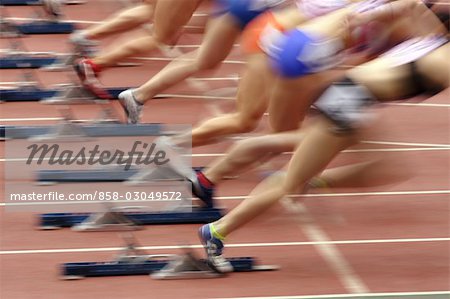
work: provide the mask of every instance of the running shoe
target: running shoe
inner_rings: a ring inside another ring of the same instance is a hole
[[[206,178],[202,172],[196,172],[189,164],[185,157],[183,157],[185,150],[180,147],[175,145],[169,137],[163,136],[155,140],[155,143],[158,149],[164,151],[169,162],[165,165],[192,183],[192,193],[202,201],[205,208],[213,208],[213,203],[214,185]]]
[[[142,111],[143,106],[144,105],[138,102],[137,102],[133,94],[133,89],[129,89],[120,93],[118,97],[121,105],[122,106],[127,117],[127,122],[130,124],[134,124],[139,123]]]
[[[223,241],[213,235],[213,224],[211,223],[202,226],[199,230],[199,237],[206,251],[208,264],[216,271],[222,273],[227,273],[233,271],[233,267],[229,261],[222,256],[224,246]]]
[[[89,59],[81,59],[75,63],[74,68],[84,88],[90,92],[96,97],[100,99],[111,99],[112,97],[106,89],[105,89],[97,78],[99,73],[98,67]]]
[[[196,178],[192,183],[192,193],[203,202],[205,207],[208,208],[213,208],[214,204],[213,200],[214,196],[215,187],[214,184],[209,181],[203,173],[202,171],[197,171],[196,174]]]
[[[73,45],[74,49],[74,53],[76,53],[83,57],[94,57],[97,52],[99,43],[90,39],[86,37],[83,31],[77,31],[73,33],[72,33],[69,38],[69,42]]]

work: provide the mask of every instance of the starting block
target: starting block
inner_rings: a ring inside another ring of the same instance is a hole
[[[221,218],[223,214],[223,209],[214,207],[192,207],[188,199],[182,199],[174,203],[167,205],[164,211],[152,212],[146,212],[146,206],[121,206],[116,207],[111,203],[104,202],[105,212],[95,213],[49,213],[39,215],[39,228],[42,230],[52,230],[70,227],[76,231],[102,231],[133,230],[140,229],[140,225],[171,224],[196,224],[213,222]]]
[[[7,28],[7,32],[3,29],[2,35],[5,36],[16,37],[20,37],[20,35],[43,34],[67,34],[71,33],[76,30],[75,24],[71,22],[61,21],[55,19],[51,20],[47,19],[37,19],[33,21],[25,23],[18,23],[12,22],[8,19],[4,18],[1,22],[2,22],[2,28]]]
[[[43,69],[46,71],[66,71],[73,70],[74,61],[81,56],[77,54],[64,54],[62,55],[57,55],[51,62],[46,64],[42,64]],[[114,67],[134,67],[142,65],[141,63],[131,62],[119,62],[114,65]]]
[[[54,64],[58,58],[55,57],[35,55],[34,53],[26,53],[26,55],[8,55],[10,56],[0,58],[0,69],[6,69],[27,68],[39,68],[45,66]]]
[[[62,93],[67,92],[67,85],[58,85],[54,88],[46,89],[41,88],[34,82],[16,82],[17,88],[0,89],[0,95],[1,101],[6,102],[16,102],[35,101],[39,101],[57,96]],[[130,87],[119,87],[117,88],[108,88],[107,90],[113,98],[117,98],[118,94],[123,91]]]
[[[117,230],[131,230],[138,229],[137,225],[156,225],[179,224],[202,224],[212,222],[221,218],[223,214],[223,210],[218,208],[193,208],[192,211],[180,212],[179,211],[146,213],[144,212],[125,212],[127,213],[117,212],[115,215],[107,214],[107,216],[115,217],[117,215],[123,216],[126,220],[127,225],[124,225],[124,221],[119,221],[115,218],[108,222],[99,223],[97,218],[89,218],[93,215],[100,216],[96,214],[80,213],[53,213],[41,214],[39,217],[39,228],[43,230],[54,230],[64,228],[74,227],[83,223],[85,224],[77,227],[73,230],[82,231],[94,231]],[[132,223],[131,227],[127,228],[130,223]]]
[[[62,279],[69,280],[75,280],[90,277],[120,276],[141,275],[151,275],[151,278],[159,280],[175,279],[210,278],[215,278],[224,276],[225,275],[212,269],[204,259],[199,259],[193,251],[189,248],[182,248],[184,252],[180,255],[169,254],[159,255],[150,255],[137,248],[134,243],[129,243],[122,254],[118,255],[114,260],[105,262],[89,262],[67,263],[63,264],[61,268]],[[273,271],[279,269],[279,266],[273,265],[257,265],[256,259],[249,257],[235,257],[227,259],[233,267],[233,272]]]
[[[72,33],[75,29],[75,24],[70,22],[54,21],[47,21],[41,20],[43,21],[36,21],[27,23],[17,24],[15,25],[18,31],[22,34],[30,35],[33,34],[67,34]]]
[[[133,178],[142,177],[143,170],[131,168],[125,171],[122,167],[118,169],[102,169],[80,170],[41,170],[36,172],[36,181],[41,184],[70,183],[103,182],[121,182],[133,180]],[[204,167],[194,167],[193,170],[198,171]]]
[[[208,223],[217,220],[222,217],[223,209],[215,207],[212,203],[208,203],[207,207],[192,207],[191,198],[182,197],[180,200],[170,202],[164,207],[162,211],[154,212],[148,212],[148,208],[140,206],[114,206],[112,203],[104,202],[105,212],[91,214],[69,213],[53,213],[40,215],[40,221],[39,228],[46,230],[57,229],[65,227],[72,227],[73,230],[80,231],[130,230],[139,229],[138,225],[153,224],[169,224],[192,223]],[[141,174],[137,173],[136,178],[131,177],[127,183],[136,184],[162,182],[185,182],[191,184],[186,177],[179,173],[171,167],[161,166],[149,168]]]
[[[44,68],[44,70],[53,71],[65,71],[73,69],[73,61],[77,56],[74,54],[66,53],[44,52],[31,52],[21,51],[17,49],[11,49],[4,52],[0,59],[0,69],[12,69],[35,68]],[[116,66],[138,66],[138,63],[120,63]]]
[[[10,5],[14,3],[24,5],[32,4],[35,5],[41,5],[45,13],[45,18],[38,18],[34,17],[32,22],[24,23],[12,23],[10,18],[2,17],[3,28],[7,23],[12,32],[10,33],[17,33],[18,35],[25,34],[63,34],[72,33],[75,29],[75,23],[64,21],[59,21],[62,16],[61,6],[68,3],[58,0],[44,0],[36,1],[33,3],[29,3],[28,0],[15,0],[13,3],[12,0],[1,0],[2,6],[4,2]],[[41,14],[36,9],[36,11],[38,17]],[[71,4],[79,4],[77,2]]]
[[[81,134],[87,137],[108,137],[131,136],[156,136],[167,135],[162,129],[163,125],[155,123],[153,124],[140,124],[136,125],[128,124],[116,124],[112,123],[110,124],[97,124],[83,125],[73,124],[72,128],[77,134],[77,136]],[[24,139],[33,138],[37,136],[44,135],[56,134],[67,128],[67,126],[60,130],[60,126],[57,125],[53,126],[0,126],[0,139]]]

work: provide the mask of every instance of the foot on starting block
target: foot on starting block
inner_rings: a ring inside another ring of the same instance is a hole
[[[147,171],[131,167],[129,170],[124,170],[122,166],[115,169],[100,169],[78,170],[40,170],[36,172],[36,179],[37,183],[46,185],[60,183],[64,183],[109,182],[123,182],[133,180],[131,184],[142,183],[150,177],[143,177],[144,173],[150,175]],[[194,167],[195,172],[203,169],[203,167]]]
[[[52,62],[45,65],[43,65],[42,69],[46,71],[68,71],[73,69],[74,61],[79,58],[81,54],[71,54],[67,55],[62,55],[61,57],[55,58]],[[113,66],[116,67],[132,67],[141,66],[142,64],[143,63],[131,62],[119,62]]]
[[[88,277],[123,276],[138,275],[150,275],[154,279],[162,280],[169,279],[215,278],[224,276],[222,274],[212,271],[204,259],[198,259],[192,251],[185,249],[183,255],[153,255],[141,254],[133,252],[130,256],[126,252],[113,260],[105,262],[90,262],[68,263],[62,264],[62,279],[69,280],[82,279]],[[276,265],[258,265],[255,259],[251,257],[234,257],[228,259],[233,267],[233,272],[273,271],[280,268]]]
[[[1,101],[8,102],[40,101],[46,99],[54,97],[57,95],[60,96],[64,93],[68,86],[67,84],[57,85],[54,88],[46,89],[39,87],[36,82],[16,82],[15,87],[6,89],[0,89],[0,95]],[[131,87],[126,87],[120,88],[107,88],[106,90],[113,98],[117,98],[118,94],[123,91],[128,89]]]
[[[85,104],[90,103],[97,104],[106,103],[106,100],[96,98],[93,94],[81,86],[76,84],[62,84],[64,85],[59,85],[59,89],[57,93],[52,97],[41,100],[40,102],[44,104]]]
[[[159,280],[180,279],[195,279],[216,278],[224,275],[224,274],[217,272],[212,268],[208,264],[205,260],[202,260],[197,257],[192,250],[186,250],[185,248],[185,253],[181,255],[177,255],[170,261],[160,270],[150,274],[151,278]]]

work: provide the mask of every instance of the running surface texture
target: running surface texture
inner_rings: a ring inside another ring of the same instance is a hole
[[[59,281],[59,265],[66,262],[109,261],[123,243],[116,233],[76,233],[69,230],[39,231],[35,229],[36,214],[5,211],[4,205],[0,206],[1,240],[0,244],[1,298],[23,299],[34,298],[111,298],[283,298],[288,299],[376,298],[441,299],[450,297],[449,254],[449,152],[450,148],[449,127],[450,93],[446,90],[426,100],[420,96],[379,111],[383,123],[376,135],[369,137],[369,141],[343,153],[331,165],[347,164],[366,155],[386,152],[399,165],[406,165],[413,175],[400,183],[359,189],[315,190],[301,202],[307,214],[300,215],[289,212],[279,205],[227,238],[226,256],[253,256],[263,264],[275,264],[281,267],[280,271],[231,274],[219,279],[180,281],[155,281],[146,276],[110,277],[70,281]],[[234,104],[228,100],[200,100],[202,92],[183,82],[167,91],[172,97],[150,102],[145,106],[143,122],[179,124],[196,124],[220,111],[229,111]],[[174,226],[151,226],[134,234],[150,254],[177,253],[172,247],[181,243],[194,244],[200,255],[204,254],[197,238],[197,225],[178,225]],[[39,125],[55,123],[60,116],[56,106],[29,102],[1,104],[1,125]],[[140,67],[108,69],[100,79],[107,86],[138,86],[169,62],[162,54],[156,52],[136,60],[142,63]],[[245,198],[261,178],[256,171],[237,180],[227,180],[217,189],[220,206],[232,208]],[[90,21],[101,21],[120,7],[105,0],[95,0],[65,9],[67,20],[77,20],[82,27]],[[243,69],[243,58],[236,46],[223,65],[215,72],[207,75],[218,79],[206,81],[211,90],[229,86],[229,78]],[[27,36],[23,41],[28,51],[68,52],[68,46],[60,35]],[[219,144],[194,149],[193,166],[206,165],[225,151],[232,142],[226,141]],[[66,82],[69,76],[36,70],[32,73],[43,86]],[[74,108],[77,118],[88,119],[96,116],[98,107],[80,104]],[[8,15],[20,18],[28,18],[34,13],[31,7],[7,7]],[[177,45],[196,47],[201,43],[201,35],[191,33],[181,37]],[[1,82],[13,82],[20,78],[21,70],[4,70],[1,77]],[[4,177],[4,143],[0,143],[0,176]],[[115,46],[121,40],[107,39],[101,45],[106,48]],[[283,155],[273,163],[283,165],[289,155]],[[267,119],[264,119],[256,134],[267,128]],[[196,14],[207,13],[207,7],[202,5]],[[2,48],[8,48],[8,41],[1,39]],[[140,32],[132,32],[123,38],[128,38]]]

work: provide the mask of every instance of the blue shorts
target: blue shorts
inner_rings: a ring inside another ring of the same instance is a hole
[[[273,69],[282,77],[291,78],[302,76],[307,74],[319,72],[323,70],[329,69],[339,64],[342,59],[342,52],[344,45],[342,41],[334,39],[325,39],[316,37],[299,29],[294,29],[284,33],[282,37],[278,37],[274,42],[274,44],[268,47],[269,51],[266,53],[269,55]]]
[[[246,25],[259,15],[274,6],[262,5],[258,5],[257,7],[253,4],[257,3],[261,3],[260,0],[215,0],[216,9],[213,15],[219,15],[223,14],[228,13],[233,16],[239,25],[242,29],[246,27]]]

